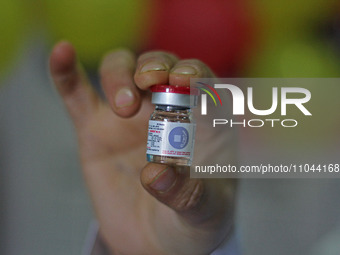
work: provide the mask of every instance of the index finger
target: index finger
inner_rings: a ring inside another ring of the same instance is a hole
[[[135,82],[138,87],[143,90],[147,90],[150,86],[158,84],[169,84],[169,73],[173,66],[177,63],[178,59],[175,55],[167,52],[157,51],[150,51],[152,52],[147,52],[143,54],[139,57],[137,61],[137,65],[134,77]]]

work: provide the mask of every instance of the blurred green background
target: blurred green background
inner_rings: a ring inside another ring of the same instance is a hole
[[[179,1],[131,0],[70,1],[62,0],[58,1],[48,0],[24,1],[17,0],[9,1],[1,0],[0,16],[1,48],[0,70],[2,77],[12,70],[20,60],[22,50],[33,35],[43,37],[49,46],[62,39],[70,41],[75,45],[80,59],[88,68],[96,70],[102,55],[109,50],[118,47],[127,47],[137,52],[153,49],[169,50],[184,58],[200,58],[212,67],[220,77],[337,77],[339,73],[339,8],[339,2],[335,0],[286,1],[282,0],[272,1],[268,0],[214,1],[191,0]]]

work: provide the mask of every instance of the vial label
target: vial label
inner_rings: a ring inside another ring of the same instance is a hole
[[[149,123],[148,135],[147,150],[147,154],[156,155],[176,157],[186,157],[192,159],[194,142],[195,127],[195,123],[184,123],[172,122],[156,121],[150,120]]]

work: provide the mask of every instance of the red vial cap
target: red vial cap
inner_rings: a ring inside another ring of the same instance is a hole
[[[196,88],[188,86],[168,85],[154,85],[150,87],[151,92],[155,92],[172,93],[180,94],[193,95],[199,95],[199,90]]]

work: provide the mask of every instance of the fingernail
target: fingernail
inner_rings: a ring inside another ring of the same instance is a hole
[[[177,176],[174,169],[170,167],[167,167],[157,175],[154,179],[149,185],[151,188],[159,192],[161,192],[163,193],[169,190],[173,187],[176,182],[177,178]]]
[[[172,73],[178,74],[189,75],[193,75],[197,74],[197,70],[195,68],[188,66],[181,66],[183,67],[179,67],[173,70]]]
[[[148,63],[147,63],[141,68],[140,73],[143,73],[151,71],[166,71],[168,70],[167,66],[161,63],[155,62],[150,62]]]
[[[125,88],[120,89],[116,95],[115,98],[115,104],[117,108],[120,108],[128,106],[133,104],[135,99],[135,97],[132,91],[128,88],[124,87]]]

